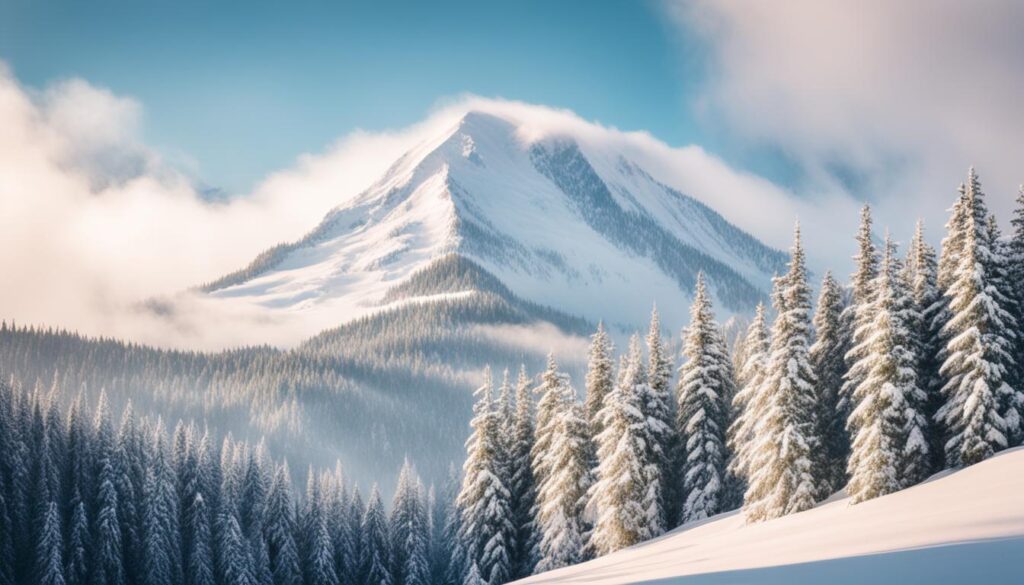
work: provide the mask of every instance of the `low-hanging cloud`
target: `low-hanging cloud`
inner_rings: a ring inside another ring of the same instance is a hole
[[[251,338],[234,324],[246,321],[230,314],[215,324],[220,333],[180,330],[167,333],[133,309],[140,301],[179,292],[247,264],[257,252],[281,241],[296,239],[316,224],[330,208],[359,193],[426,129],[419,126],[393,133],[352,133],[318,156],[302,156],[291,168],[269,176],[254,192],[216,202],[205,200],[194,186],[196,181],[170,166],[139,140],[142,105],[78,79],[62,81],[40,91],[28,89],[0,62],[0,220],[1,318],[20,322],[61,326],[95,334],[115,335],[164,344],[193,344],[217,346],[274,341]]]
[[[972,164],[977,166],[994,210],[1007,222],[1018,183],[1024,180],[1024,119],[1019,110],[1024,88],[1024,4],[1010,0],[960,2],[955,0],[869,1],[816,0],[776,2],[697,0],[666,3],[670,12],[687,34],[698,34],[710,49],[709,76],[696,107],[716,122],[722,122],[740,141],[776,147],[795,161],[806,175],[805,194],[849,192],[875,204],[881,225],[890,225],[899,235],[908,236],[915,216],[926,218],[933,239],[937,239],[956,188]]]

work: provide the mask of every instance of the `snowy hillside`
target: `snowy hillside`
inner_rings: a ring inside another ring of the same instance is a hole
[[[746,525],[741,514],[734,512],[682,527],[662,538],[580,565],[531,577],[519,583],[541,583],[609,585],[627,583],[730,584],[848,583],[897,584],[1020,584],[1020,563],[1008,561],[1024,557],[1024,448],[1018,448],[963,470],[939,474],[927,482],[887,496],[853,506],[839,495],[809,511],[758,524]]]
[[[452,253],[471,259],[519,298],[594,322],[600,319],[630,329],[644,326],[652,303],[658,301],[667,323],[682,324],[697,271],[704,270],[721,305],[728,311],[745,311],[767,295],[771,275],[780,269],[786,257],[731,225],[707,206],[666,186],[610,147],[591,137],[577,137],[563,132],[531,137],[514,121],[492,113],[470,112],[451,128],[405,154],[366,192],[331,211],[319,226],[300,241],[280,245],[265,252],[248,267],[203,287],[216,302],[265,311],[269,318],[307,323],[308,335],[417,297],[395,290]],[[474,291],[449,288],[417,296],[426,301],[470,294]]]

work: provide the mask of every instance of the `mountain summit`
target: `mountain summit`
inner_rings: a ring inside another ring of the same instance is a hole
[[[510,116],[471,110],[444,132],[407,152],[367,191],[329,212],[320,225],[300,240],[269,248],[247,267],[202,287],[213,299],[258,307],[277,315],[300,315],[330,327],[413,300],[424,301],[478,293],[479,276],[496,281],[517,298],[592,322],[601,319],[624,330],[642,327],[653,303],[657,301],[668,323],[682,323],[697,273],[703,270],[722,308],[734,312],[746,311],[766,296],[772,275],[782,268],[787,257],[734,226],[708,206],[664,184],[609,145],[563,132],[532,139]],[[453,254],[474,268],[474,278],[449,274],[439,281],[425,276],[442,269],[450,273]]]

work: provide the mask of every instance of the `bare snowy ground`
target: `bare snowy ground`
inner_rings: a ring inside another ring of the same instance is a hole
[[[1024,448],[1018,448],[966,469],[939,474],[924,484],[878,499],[853,506],[841,493],[810,511],[759,524],[746,524],[741,513],[730,512],[706,521],[685,525],[659,539],[580,565],[531,577],[520,583],[597,584],[643,583],[700,584],[902,584],[1024,584]]]

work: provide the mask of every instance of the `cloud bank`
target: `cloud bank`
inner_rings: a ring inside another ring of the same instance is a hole
[[[847,192],[875,203],[881,225],[890,225],[899,236],[908,237],[914,218],[923,215],[937,241],[948,208],[969,165],[976,165],[990,199],[990,206],[1007,222],[1018,183],[1024,181],[1024,119],[1020,105],[1024,90],[1024,4],[1010,0],[961,2],[954,0],[868,1],[800,0],[781,2],[747,2],[740,0],[698,0],[666,4],[684,34],[699,34],[711,52],[710,75],[696,106],[716,123],[722,122],[740,141],[778,148],[799,165],[807,177],[800,189],[806,195]]]

